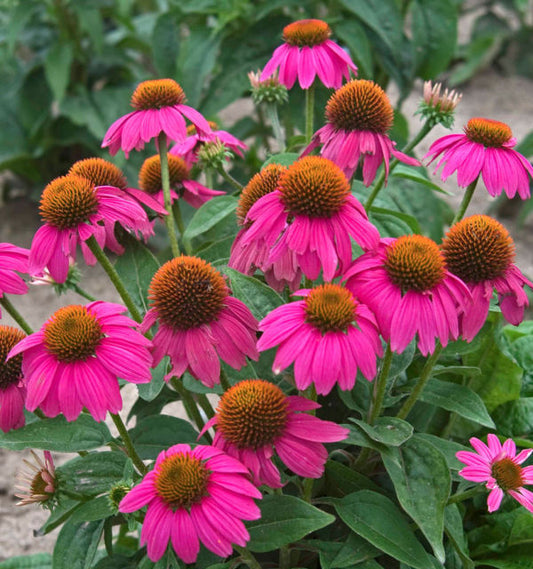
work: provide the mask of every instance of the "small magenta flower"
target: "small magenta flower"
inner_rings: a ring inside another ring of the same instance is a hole
[[[381,87],[372,81],[364,80],[353,80],[336,91],[330,98],[326,107],[326,124],[313,135],[311,142],[301,155],[306,156],[315,148],[323,144],[320,154],[336,163],[344,172],[347,178],[351,178],[361,161],[364,185],[369,186],[375,178],[379,166],[383,163],[387,177],[391,155],[402,162],[415,166],[421,165],[418,161],[395,149],[395,143],[386,135],[393,123],[394,112],[387,96]]]
[[[257,486],[264,484],[274,488],[281,487],[280,473],[273,462],[275,452],[284,464],[301,477],[320,478],[324,471],[324,465],[329,454],[322,443],[343,441],[348,435],[349,430],[331,422],[320,419],[301,411],[309,411],[321,407],[317,403],[299,396],[286,396],[279,387],[267,381],[259,379],[241,381],[222,394],[215,416],[204,426],[204,431],[216,424],[216,432],[213,444],[240,461],[249,469]]]
[[[189,119],[199,131],[206,134],[210,132],[210,127],[206,120],[198,111],[184,104],[186,97],[180,85],[171,79],[159,79],[141,82],[136,88],[131,98],[131,105],[135,110],[114,122],[105,134],[102,147],[109,147],[110,155],[115,155],[122,148],[127,158],[131,150],[141,150],[147,142],[157,137],[162,131],[166,134],[168,139],[183,143],[187,135],[185,118]]]
[[[49,507],[54,498],[57,487],[57,482],[55,474],[55,465],[50,451],[44,451],[44,463],[32,449],[31,451],[35,464],[27,460],[23,459],[23,461],[29,470],[19,472],[17,476],[18,485],[15,488],[19,492],[15,494],[20,500],[16,506],[23,506],[36,503],[40,504],[44,507]]]
[[[1,325],[0,328],[0,429],[4,432],[24,426],[25,422],[24,409],[24,405],[26,397],[26,386],[23,378],[22,367],[22,355],[17,356],[7,361],[7,357],[10,351],[21,341],[26,337],[25,333],[13,327]]]
[[[460,451],[456,453],[457,459],[467,465],[459,473],[464,479],[475,482],[485,482],[487,487],[490,491],[488,498],[488,511],[492,513],[498,510],[505,494],[510,495],[529,511],[533,513],[533,492],[523,486],[533,484],[533,466],[522,467],[521,465],[532,453],[533,449],[526,449],[517,454],[515,442],[511,439],[507,439],[502,445],[495,434],[487,434],[488,446],[476,437],[470,438],[470,443],[476,452]]]
[[[518,193],[521,199],[530,198],[530,177],[533,177],[533,167],[525,157],[512,148],[517,144],[509,126],[502,122],[484,118],[471,118],[464,129],[464,134],[452,134],[440,138],[432,144],[424,159],[430,158],[428,165],[441,156],[434,173],[444,164],[440,178],[444,181],[455,172],[457,172],[457,182],[460,187],[467,187],[481,175],[487,190],[491,196],[500,195],[503,190],[510,199]]]
[[[247,469],[239,462],[213,446],[198,445],[193,449],[187,444],[177,444],[160,453],[156,460],[154,469],[122,499],[118,510],[123,513],[130,513],[147,506],[141,533],[141,545],[147,545],[148,558],[155,563],[164,555],[169,541],[178,557],[187,564],[196,562],[201,542],[208,549],[223,558],[232,555],[234,543],[244,548],[250,537],[242,521],[260,519],[260,511],[254,501],[262,497],[260,492],[249,482]]]
[[[286,26],[283,31],[283,37],[284,43],[276,49],[261,73],[260,80],[263,81],[271,76],[279,69],[279,82],[291,90],[297,78],[302,89],[308,89],[312,84],[316,76],[327,88],[339,88],[342,84],[343,78],[350,80],[350,70],[356,76],[357,68],[346,51],[337,44],[329,39],[331,32],[329,25],[324,21],[316,19],[306,19],[294,22]]]
[[[122,314],[127,309],[119,304],[96,301],[85,305],[72,305],[60,308],[47,321],[39,331],[26,337],[12,348],[8,356],[9,360],[23,353],[22,369],[27,385],[26,408],[33,412],[38,406],[47,417],[54,417],[62,412],[68,421],[76,420],[85,406],[96,422],[104,420],[107,412],[118,413],[122,407],[118,378],[134,383],[148,383],[151,379],[151,369],[152,360],[149,350],[150,342],[133,328],[138,324]]]
[[[497,220],[485,215],[473,215],[457,223],[450,229],[442,243],[442,249],[448,270],[462,280],[469,288],[474,302],[467,306],[461,318],[461,334],[467,341],[471,341],[482,327],[487,317],[494,288],[498,295],[501,310],[504,317],[510,324],[517,325],[523,320],[525,307],[530,304],[524,289],[525,285],[533,289],[533,283],[526,278],[514,263],[515,249],[513,240],[505,228]]]
[[[258,342],[258,350],[263,351],[279,345],[273,365],[273,371],[277,374],[294,363],[294,378],[297,389],[303,390],[314,384],[319,395],[327,395],[337,382],[341,390],[353,389],[358,369],[368,381],[373,380],[376,374],[376,356],[382,356],[383,352],[376,320],[371,311],[354,297],[348,289],[336,284],[324,284],[313,289],[297,291],[296,296],[306,296],[304,300],[289,303],[275,309],[260,322],[259,329],[264,332]]]
[[[28,287],[26,283],[16,272],[27,274],[29,271],[29,250],[7,243],[0,243],[0,299],[4,293],[22,295],[28,292]]]

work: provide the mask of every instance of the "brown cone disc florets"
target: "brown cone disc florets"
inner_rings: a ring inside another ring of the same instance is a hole
[[[308,46],[311,47],[321,44],[327,40],[331,34],[331,30],[328,24],[322,20],[314,19],[304,19],[292,23],[286,26],[283,31],[283,40],[288,44],[300,47]]]
[[[27,336],[25,333],[13,327],[1,325],[0,328],[0,390],[3,390],[18,382],[22,376],[21,366],[23,354],[19,354],[12,358],[6,362],[6,358],[11,349],[23,339]]]
[[[217,426],[224,438],[239,448],[251,448],[256,449],[268,444],[272,444],[283,434],[287,419],[287,401],[286,397],[281,389],[268,381],[257,379],[241,381],[225,392],[219,403],[217,411]]]
[[[515,253],[513,241],[506,229],[497,220],[485,215],[472,215],[455,224],[449,231],[443,241],[442,248],[448,269],[466,283],[475,283],[493,279],[502,275],[513,262]]]
[[[505,458],[492,463],[491,473],[501,489],[505,491],[518,489],[524,485],[524,481],[522,475],[522,467],[518,465],[510,458]]]
[[[472,141],[482,144],[486,147],[501,147],[513,137],[512,132],[509,126],[505,123],[489,119],[481,118],[471,118],[464,128],[465,135]]]
[[[323,284],[313,289],[305,299],[305,303],[306,321],[320,330],[323,334],[333,331],[345,331],[350,323],[355,320],[356,301],[348,290],[337,284]]]
[[[387,248],[385,268],[392,282],[404,292],[411,290],[422,292],[430,290],[441,282],[445,276],[445,262],[437,244],[429,238],[421,235],[407,235],[399,238]]]
[[[95,355],[95,350],[104,336],[101,326],[96,316],[84,306],[78,305],[73,305],[59,308],[44,326],[44,344],[48,352],[52,354],[59,360],[65,362],[84,361],[88,358]]]
[[[276,190],[281,173],[288,169],[286,167],[278,164],[269,164],[259,172],[255,174],[243,190],[240,197],[236,212],[240,225],[244,223],[247,214],[256,201],[262,197]]]
[[[69,173],[75,175],[88,179],[95,186],[112,186],[124,190],[127,186],[127,182],[122,170],[110,162],[101,158],[89,158],[78,161],[70,168]]]
[[[149,297],[152,307],[155,308],[162,322],[167,325],[182,330],[191,329],[210,322],[216,319],[219,313],[225,306],[224,301],[228,294],[228,290],[224,279],[220,273],[204,260],[195,257],[185,256],[180,256],[164,264],[153,277],[149,290]]]
[[[298,160],[281,173],[278,184],[278,188],[282,195],[282,200],[288,211],[293,214],[299,214],[311,217],[330,217],[340,210],[350,192],[350,185],[342,170],[333,161],[317,156],[308,156]]]
[[[158,192],[162,189],[161,168],[161,164],[159,155],[154,155],[144,161],[139,174],[139,188],[148,193],[153,194]],[[169,154],[168,159],[170,187],[174,189],[179,189],[183,181],[188,179],[190,170],[183,158]]]
[[[182,104],[185,102],[185,95],[180,85],[172,79],[159,79],[157,80],[151,80],[140,83],[135,90],[131,98],[131,106],[138,110],[158,109]]]
[[[157,494],[170,506],[175,509],[186,508],[201,501],[203,497],[207,496],[207,488],[210,472],[201,460],[189,453],[176,453],[164,459],[160,464],[154,481]]]
[[[364,80],[352,80],[336,91],[330,98],[326,106],[326,118],[337,130],[352,131],[369,131],[381,134],[385,134],[391,127],[393,123],[394,112],[387,96],[381,87],[372,81]]]

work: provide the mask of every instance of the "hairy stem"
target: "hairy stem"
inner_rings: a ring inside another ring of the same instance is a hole
[[[16,309],[5,295],[0,298],[0,304],[10,315],[26,334],[32,334],[33,330],[22,316]]]
[[[479,175],[466,189],[462,200],[459,208],[452,222],[452,226],[458,222],[463,218],[465,213],[472,198],[479,178]]]
[[[121,418],[119,414],[115,414],[109,413],[112,419],[119,432],[120,436],[126,447],[127,455],[131,458],[133,463],[141,475],[145,475],[148,470],[136,451],[125,425]]]
[[[172,208],[172,202],[170,192],[170,185],[168,159],[167,148],[167,137],[165,133],[161,132],[158,137],[158,145],[161,168],[161,179],[164,198],[164,206],[168,213],[165,217],[165,222],[169,237],[172,253],[174,257],[180,256],[180,251],[177,239],[174,216]]]

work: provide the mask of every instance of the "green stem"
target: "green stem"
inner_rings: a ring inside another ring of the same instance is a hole
[[[452,226],[458,222],[462,219],[464,215],[473,196],[479,177],[479,175],[466,189],[462,200],[459,208],[452,222]]]
[[[374,385],[373,397],[373,401],[370,407],[368,417],[368,424],[373,425],[381,412],[387,385],[387,380],[392,361],[392,351],[390,347],[390,341],[387,345],[386,350],[379,375]]]
[[[280,546],[279,557],[279,569],[291,569],[290,555],[290,551],[288,546],[282,546],[281,548]]]
[[[373,203],[385,182],[386,171],[383,166],[371,193],[365,204],[365,208],[368,213]],[[420,143],[423,138],[430,132],[432,127],[426,122],[417,134],[402,150],[404,154],[408,153]],[[389,168],[389,174],[392,172],[399,162],[395,157],[390,163]]]
[[[109,259],[97,242],[94,236],[92,236],[85,242],[107,274],[130,312],[133,319],[140,323],[143,319],[132,298],[125,287],[123,282]]]
[[[306,107],[306,115],[305,132],[306,144],[310,144],[314,131],[314,111],[315,89],[315,85],[314,83],[305,91]]]
[[[234,549],[239,552],[242,559],[250,569],[263,569],[259,563],[253,554],[245,548],[237,545],[233,545]]]
[[[263,142],[267,155],[271,155],[272,151],[270,144],[268,133],[268,129],[266,125],[264,113],[261,105],[256,105],[256,109],[261,127],[261,130]],[[212,186],[207,186],[210,187]]]
[[[461,502],[474,496],[484,487],[479,485],[471,489],[460,493],[458,493],[453,495],[449,497],[447,504],[451,504]]]
[[[174,216],[172,209],[172,202],[170,192],[170,186],[169,171],[167,149],[167,137],[165,133],[161,132],[158,138],[158,144],[161,168],[161,179],[164,198],[164,206],[168,213],[165,217],[165,223],[167,227],[172,253],[174,257],[180,256],[180,251],[177,239]]]
[[[197,402],[200,406],[206,415],[208,419],[211,419],[215,414],[215,412],[209,400],[205,394],[198,394],[197,397]]]
[[[127,455],[131,458],[133,463],[139,472],[143,476],[149,471],[137,453],[125,425],[120,416],[121,415],[110,413],[112,419],[119,432],[121,438],[125,445],[127,451]]]
[[[96,300],[96,298],[91,295],[83,289],[76,284],[75,283],[72,287],[72,291],[73,290],[79,295],[88,300],[92,302]]]
[[[266,103],[266,114],[270,121],[278,147],[278,152],[284,152],[286,145],[284,136],[279,119],[278,110],[278,106],[274,103]]]
[[[222,369],[221,368],[220,375],[220,381],[221,385],[225,392],[231,388],[231,384],[224,370]]]
[[[16,309],[5,295],[0,298],[0,305],[5,308],[5,309],[26,334],[32,334],[33,330],[22,316]]]
[[[196,425],[199,430],[203,429],[204,425],[204,422],[192,394],[187,390],[179,379],[172,376],[171,383],[174,389],[179,393],[188,416]],[[208,433],[204,434],[209,441],[210,435]]]
[[[180,201],[181,200],[177,200],[172,206],[174,215],[182,240],[183,247],[187,255],[191,255],[191,245],[189,240],[184,238],[185,228],[181,212]]]
[[[442,351],[442,345],[438,343],[432,355],[427,360],[423,368],[418,382],[411,393],[398,412],[397,417],[401,419],[405,419],[416,402],[418,398],[431,376],[431,373]]]
[[[244,188],[244,186],[239,182],[225,170],[223,166],[220,166],[217,170],[218,173],[231,185],[239,192],[241,192]]]

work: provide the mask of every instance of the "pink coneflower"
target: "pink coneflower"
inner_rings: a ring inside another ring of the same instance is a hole
[[[383,352],[375,317],[367,307],[359,302],[348,290],[337,284],[323,284],[311,290],[300,290],[296,294],[306,299],[278,307],[260,322],[259,329],[264,332],[258,342],[258,350],[263,351],[279,345],[273,365],[273,371],[277,374],[294,362],[294,376],[296,387],[302,391],[314,383],[318,394],[327,395],[337,382],[342,390],[350,390],[354,386],[358,368],[367,380],[373,380],[376,374],[376,356],[382,356]]]
[[[53,500],[57,484],[55,473],[55,465],[50,451],[44,451],[44,463],[32,449],[31,451],[35,464],[27,460],[23,459],[23,461],[29,470],[18,473],[17,480],[20,484],[15,487],[18,493],[14,494],[21,500],[15,505],[22,506],[38,503],[45,507],[50,507]]]
[[[118,188],[109,186],[95,187],[89,179],[76,175],[71,174],[55,179],[47,185],[41,196],[40,211],[45,224],[34,234],[29,257],[29,270],[32,275],[42,275],[46,266],[52,278],[59,283],[63,283],[67,279],[70,258],[75,258],[77,245],[80,242],[85,261],[90,265],[96,264],[96,259],[85,243],[92,235],[102,248],[105,244],[109,234],[105,226],[112,227],[117,222],[126,229],[134,232],[143,231],[148,223],[146,213],[139,204]]]
[[[277,48],[261,73],[260,80],[263,81],[274,74],[279,67],[279,82],[289,89],[293,87],[297,77],[302,89],[307,89],[313,84],[316,75],[327,88],[339,88],[342,84],[343,78],[350,80],[350,70],[356,76],[357,68],[346,51],[334,42],[330,40],[331,30],[326,22],[316,19],[306,19],[294,22],[286,26],[283,31],[283,39],[285,43]]]
[[[150,381],[152,359],[149,351],[150,341],[132,328],[137,323],[122,314],[127,309],[120,305],[95,300],[85,306],[73,305],[60,308],[45,323],[40,331],[26,337],[9,352],[9,359],[24,352],[22,368],[27,385],[26,408],[33,412],[38,406],[46,416],[53,417],[62,412],[68,421],[75,420],[85,406],[96,421],[104,420],[107,412],[116,413],[122,409],[122,402],[118,381],[118,377],[133,383],[146,383]]]
[[[524,485],[533,485],[533,466],[523,467],[519,466],[532,454],[533,449],[526,449],[517,454],[515,442],[511,439],[507,439],[502,445],[495,434],[487,434],[488,446],[478,439],[474,437],[469,440],[476,452],[460,451],[456,453],[457,459],[467,465],[458,473],[467,480],[477,482],[485,482],[487,488],[491,490],[488,497],[488,511],[493,512],[499,509],[504,494],[510,495],[529,511],[533,513],[533,492],[524,488]]]
[[[321,155],[335,162],[344,172],[347,178],[351,178],[361,160],[364,185],[368,186],[372,183],[380,165],[384,164],[387,179],[391,155],[409,165],[420,166],[418,161],[395,149],[395,143],[390,140],[387,133],[392,126],[394,112],[386,94],[381,87],[372,81],[354,79],[335,92],[330,98],[326,107],[327,124],[314,134],[311,142],[302,155],[308,154],[315,148],[322,144]]]
[[[392,351],[401,353],[414,337],[418,334],[418,346],[423,355],[434,352],[436,337],[445,347],[450,339],[455,340],[459,337],[459,316],[472,301],[469,290],[461,280],[446,269],[444,258],[437,244],[427,237],[419,235],[407,235],[396,239],[390,238],[382,239],[378,248],[357,258],[343,276],[348,289],[375,314],[382,336],[390,343]]]
[[[310,279],[315,280],[322,269],[324,279],[330,281],[338,271],[342,272],[352,260],[350,236],[366,251],[379,243],[379,232],[370,222],[363,207],[351,194],[349,182],[336,164],[322,157],[310,156],[298,160],[281,173],[276,190],[259,199],[248,212],[245,222],[253,222],[240,242],[243,247],[251,246],[255,243],[265,243],[272,248],[266,263],[274,264],[293,255],[296,262],[286,263],[287,267],[280,267],[279,277],[290,283],[294,281],[298,268]]]
[[[25,422],[24,409],[24,404],[26,397],[26,388],[21,367],[22,367],[22,354],[8,361],[6,361],[8,355],[12,348],[26,337],[25,333],[15,328],[7,326],[0,326],[0,429],[4,432],[24,426]]]
[[[490,196],[500,195],[503,190],[510,199],[517,194],[524,200],[530,197],[530,185],[529,176],[533,177],[533,167],[526,158],[512,148],[517,144],[508,125],[502,122],[483,118],[471,118],[464,129],[464,134],[453,134],[442,137],[432,144],[424,159],[431,157],[429,164],[442,154],[434,172],[444,163],[441,175],[443,182],[457,170],[457,182],[460,187],[467,187],[481,175]]]
[[[7,243],[0,243],[0,299],[4,293],[21,295],[28,291],[28,287],[25,282],[15,271],[28,274],[29,270],[29,250]]]
[[[201,133],[210,133],[210,128],[208,122],[198,111],[184,104],[186,98],[181,86],[172,79],[147,80],[138,85],[131,98],[131,106],[136,110],[124,116],[113,123],[104,136],[102,147],[108,147],[112,156],[122,149],[127,157],[132,149],[141,150],[147,142],[164,132],[168,138],[177,142],[183,142],[187,135],[185,118],[189,119]]]
[[[198,208],[204,203],[216,196],[225,195],[226,192],[209,189],[198,182],[190,178],[190,165],[181,157],[169,154],[168,159],[170,187],[170,193],[172,202],[177,199],[182,198],[193,207]],[[154,155],[144,161],[139,174],[139,187],[148,194],[160,204],[164,206],[164,197],[162,188],[161,169],[161,164],[159,155]]]
[[[140,328],[145,332],[158,321],[159,327],[153,339],[154,366],[158,364],[165,355],[170,355],[172,369],[166,378],[179,377],[187,370],[209,388],[220,382],[220,358],[233,368],[239,369],[246,364],[246,356],[257,360],[256,336],[257,322],[247,307],[241,301],[231,296],[223,276],[207,262],[196,257],[180,256],[164,264],[153,277],[149,290],[150,307]]]
[[[178,557],[188,564],[196,561],[201,541],[207,549],[223,558],[232,554],[234,543],[244,548],[250,537],[241,520],[254,520],[260,518],[260,511],[253,499],[261,499],[261,493],[248,481],[248,471],[241,463],[214,447],[200,445],[191,450],[189,445],[179,443],[160,453],[156,460],[154,470],[148,473],[139,485],[135,486],[120,503],[119,512],[130,513],[148,506],[141,532],[141,545],[146,544],[148,557],[155,562],[161,558],[170,542]]]
[[[286,396],[278,386],[260,379],[252,379],[239,382],[224,393],[220,400],[216,415],[204,426],[204,431],[216,424],[216,432],[213,444],[243,463],[252,473],[254,482],[257,486],[264,484],[274,488],[281,487],[280,473],[272,461],[275,452],[294,473],[304,477],[318,478],[322,476],[328,453],[322,443],[341,441],[348,436],[349,430],[329,421],[325,421],[301,411],[309,411],[321,407],[317,403],[300,396]]]
[[[487,317],[493,290],[497,292],[501,310],[504,317],[510,324],[517,325],[523,320],[525,307],[530,303],[524,289],[526,285],[533,289],[533,283],[526,278],[514,263],[515,251],[513,240],[505,228],[497,220],[485,215],[472,215],[455,224],[449,231],[443,241],[442,249],[449,271],[460,278],[470,289],[474,302],[467,307],[461,319],[461,334],[467,341],[471,341],[482,327]]]

